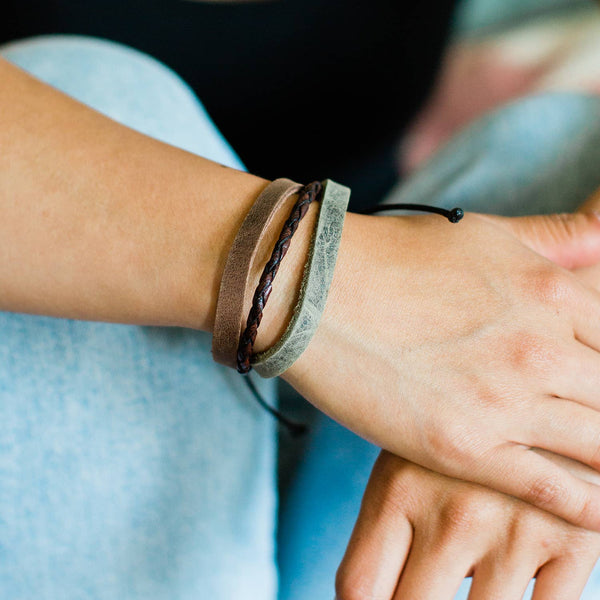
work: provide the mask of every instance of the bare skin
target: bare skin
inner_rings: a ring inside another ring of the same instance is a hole
[[[320,409],[383,448],[433,470],[514,495],[580,525],[600,531],[600,489],[526,449],[535,445],[598,467],[600,332],[589,318],[600,314],[600,295],[564,268],[582,267],[600,261],[600,221],[594,214],[509,220],[470,214],[459,226],[450,226],[438,217],[384,218],[348,214],[336,273],[322,324],[306,353],[284,376]],[[91,320],[212,329],[219,281],[228,250],[244,215],[268,181],[189,154],[123,127],[41,83],[6,62],[0,61],[0,310]],[[315,210],[303,224],[282,271],[258,338],[259,349],[270,345],[284,326],[296,293]],[[564,374],[555,369],[558,363],[574,366]],[[279,231],[275,222],[270,243]]]
[[[512,497],[475,485],[447,477],[410,463],[384,451],[377,460],[364,496],[360,513],[336,579],[336,600],[452,600],[465,577],[473,577],[469,600],[520,600],[532,578],[536,578],[533,600],[578,600],[600,555],[600,534],[577,527]],[[600,474],[582,464],[542,450],[533,451],[570,471],[573,475],[596,485],[600,484]],[[596,289],[600,289],[600,264],[577,270],[577,275]],[[600,210],[600,193],[596,193],[581,207],[582,211]]]
[[[532,578],[536,577],[533,600],[578,600],[600,553],[600,534],[573,526],[558,518],[521,501],[473,484],[446,477],[410,463],[383,451],[373,470],[346,554],[337,574],[336,600],[453,600],[464,578],[473,576],[469,600],[520,600]],[[576,463],[564,465],[598,483],[599,474]]]

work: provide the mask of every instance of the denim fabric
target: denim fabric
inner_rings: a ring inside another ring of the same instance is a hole
[[[145,327],[58,319],[0,312],[0,597],[13,600],[190,600],[273,599],[276,594],[276,572],[274,560],[275,494],[275,431],[272,418],[258,407],[236,372],[212,363],[209,334],[180,328]],[[169,69],[139,52],[106,41],[69,36],[26,39],[1,48],[4,56],[33,74],[117,120],[157,138],[237,168],[244,168],[186,85]],[[257,382],[268,401],[274,402],[274,382]]]
[[[421,170],[391,193],[384,201],[391,202],[428,203],[448,207],[461,206],[467,210],[510,215],[533,214],[575,210],[600,184],[600,97],[575,94],[558,93],[536,96],[518,101],[479,119],[437,153]],[[279,535],[280,600],[330,599],[333,595],[335,572],[341,560],[360,506],[360,499],[378,449],[324,417],[319,417],[319,421],[297,474],[290,486],[281,509]],[[584,600],[600,598],[600,568],[596,568],[583,595]],[[466,600],[471,580],[465,580],[455,600]],[[531,596],[531,584],[525,598]]]

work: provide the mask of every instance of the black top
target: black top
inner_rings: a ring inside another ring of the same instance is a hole
[[[261,2],[208,3],[185,0],[4,0],[0,15],[0,42],[43,33],[77,33],[113,39],[146,52],[170,66],[193,87],[215,122],[251,172],[272,179],[284,176],[304,183],[329,177],[352,188],[352,209],[372,204],[396,181],[393,150],[399,134],[422,103],[430,87],[446,41],[454,0],[420,0],[412,3],[399,0],[269,0]],[[290,129],[296,133],[294,141],[287,140]]]

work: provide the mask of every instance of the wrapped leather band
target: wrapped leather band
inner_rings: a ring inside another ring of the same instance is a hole
[[[350,196],[350,189],[329,179],[324,181],[324,189],[317,223],[310,247],[308,260],[305,268],[298,300],[293,315],[287,328],[280,340],[274,346],[263,352],[253,356],[252,365],[261,376],[267,378],[278,376],[289,368],[301,355],[307,347],[315,333],[324,310],[333,275],[341,238],[342,229]]]
[[[254,294],[246,325],[240,337],[237,354],[237,369],[239,374],[248,374],[252,368],[251,361],[254,352],[254,345],[263,314],[265,308],[273,288],[273,284],[282,262],[289,248],[292,238],[297,230],[300,223],[306,214],[310,205],[319,197],[323,187],[321,181],[316,181],[303,187],[298,193],[298,198],[283,227],[273,249],[271,256],[264,268],[259,282]]]
[[[223,274],[218,297],[212,345],[212,353],[215,361],[233,368],[237,366],[237,349],[241,332],[245,318],[244,309],[246,298],[252,291],[249,280],[253,263],[262,241],[275,215],[288,198],[299,191],[303,187],[289,179],[281,178],[269,184],[258,197],[240,227],[228,256]]]

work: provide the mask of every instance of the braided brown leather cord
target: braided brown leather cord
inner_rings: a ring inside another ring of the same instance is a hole
[[[237,369],[240,374],[247,374],[251,369],[251,359],[258,328],[262,319],[263,311],[272,290],[273,281],[278,271],[280,264],[288,250],[291,239],[296,231],[300,222],[307,212],[310,205],[320,194],[322,190],[322,185],[318,180],[305,186],[300,190],[298,199],[292,210],[288,219],[283,227],[270,259],[264,269],[254,295],[251,309],[247,321],[246,327],[240,338],[237,355]]]

